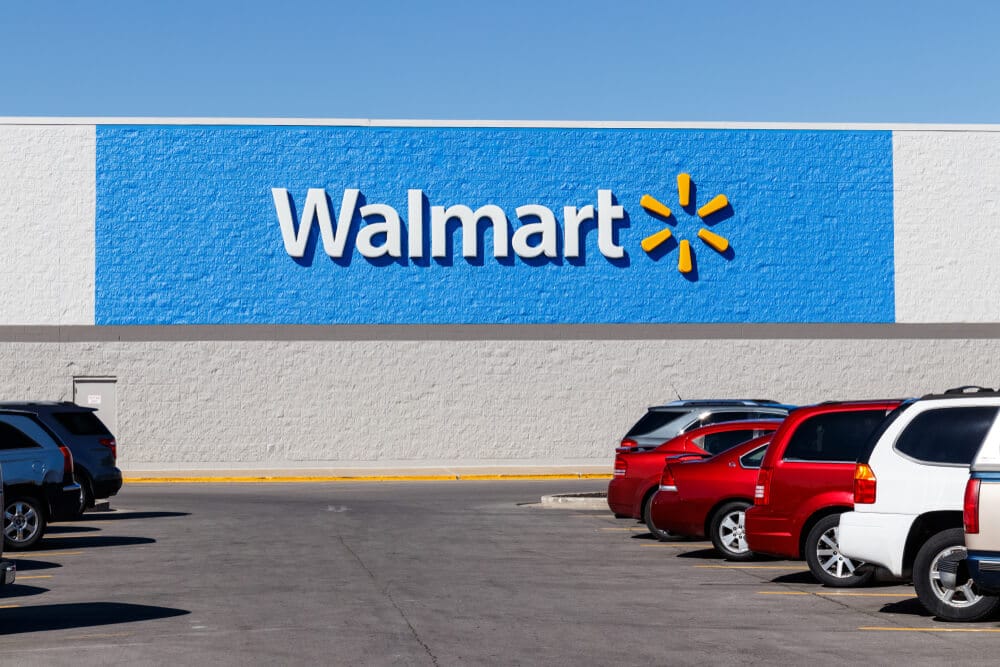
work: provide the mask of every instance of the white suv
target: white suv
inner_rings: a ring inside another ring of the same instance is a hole
[[[998,598],[982,595],[970,579],[946,579],[952,586],[942,583],[940,563],[964,557],[963,502],[970,464],[984,442],[999,439],[1000,393],[978,388],[965,387],[903,404],[887,418],[859,458],[855,472],[854,511],[840,515],[839,545],[843,555],[885,567],[896,577],[911,575],[919,600],[931,613],[949,620],[974,620],[990,614],[998,605]]]

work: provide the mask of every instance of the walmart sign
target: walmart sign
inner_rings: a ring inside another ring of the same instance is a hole
[[[546,323],[889,322],[894,320],[892,146],[889,132],[857,131],[362,127],[99,126],[97,132],[96,320],[100,324]]]

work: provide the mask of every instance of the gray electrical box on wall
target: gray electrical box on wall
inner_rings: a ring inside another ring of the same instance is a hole
[[[117,436],[117,414],[116,377],[74,377],[73,382],[73,402],[81,406],[95,408],[98,416],[107,427],[111,433]]]

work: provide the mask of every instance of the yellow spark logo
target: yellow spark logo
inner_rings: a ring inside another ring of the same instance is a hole
[[[668,221],[672,218],[672,210],[649,194],[645,194],[640,201],[640,206],[649,213]],[[697,210],[697,216],[703,220],[727,208],[729,204],[726,195],[720,193]],[[729,240],[702,227],[696,235],[707,245],[720,253],[726,253],[729,249]],[[691,197],[692,185],[690,174],[682,173],[677,176],[678,194],[678,201],[681,207],[685,208],[692,205]],[[681,273],[688,274],[693,270],[693,253],[689,240],[679,240],[679,251],[678,269]],[[673,236],[671,229],[664,229],[643,239],[640,245],[645,252],[651,253]]]

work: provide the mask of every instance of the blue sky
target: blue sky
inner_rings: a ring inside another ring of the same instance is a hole
[[[821,2],[566,1],[430,2],[283,0],[64,1],[6,0],[0,4],[0,115],[201,116],[741,121],[1000,123],[999,49],[995,47],[1000,2],[853,1]]]

